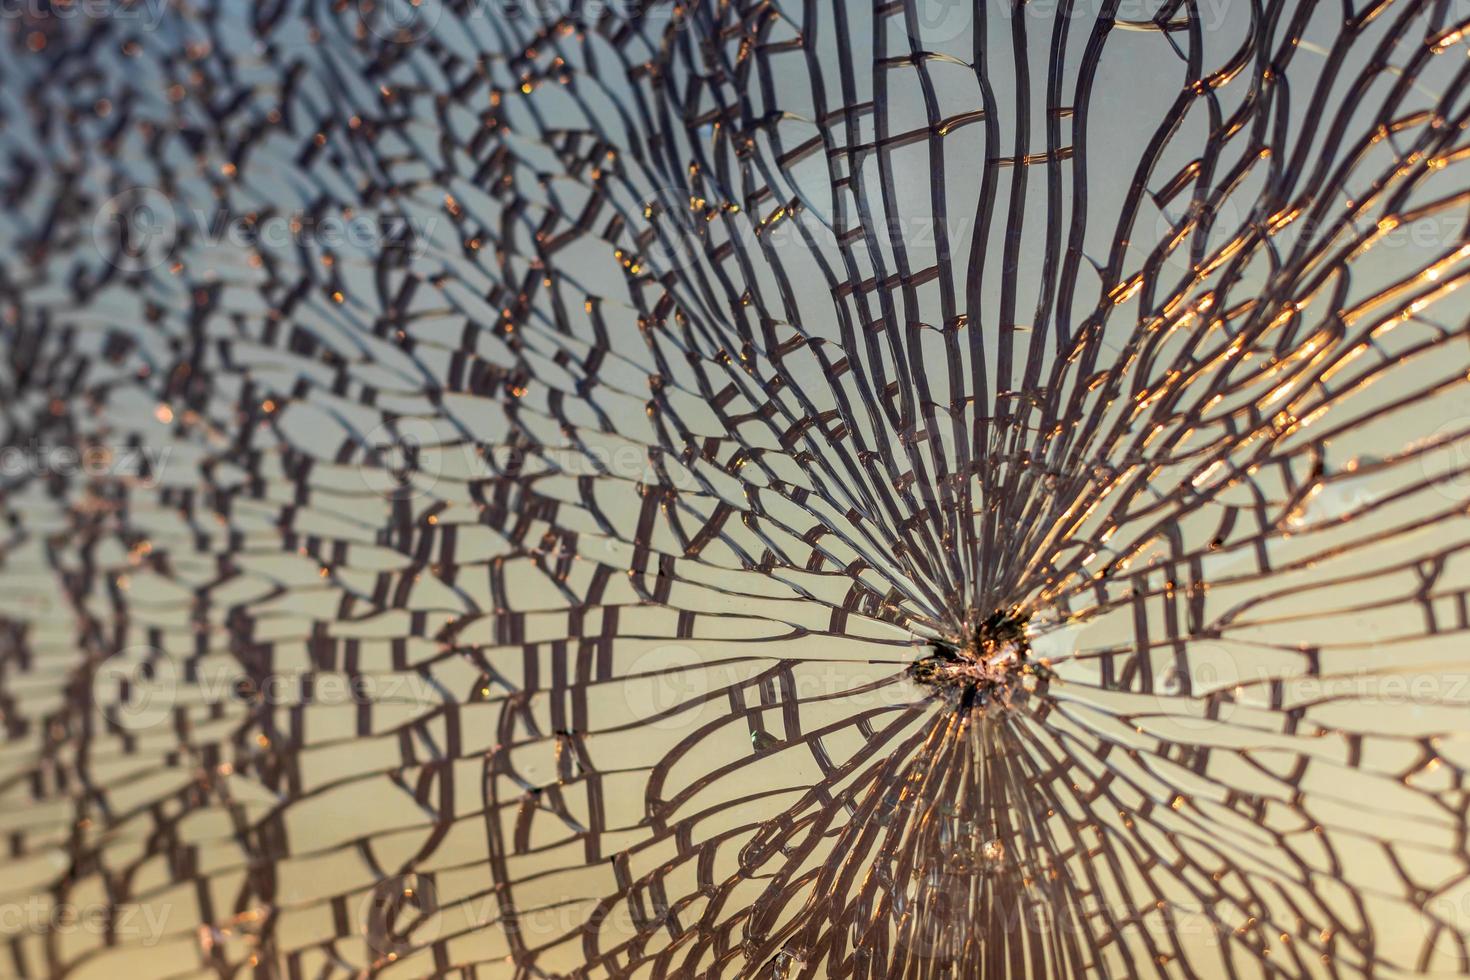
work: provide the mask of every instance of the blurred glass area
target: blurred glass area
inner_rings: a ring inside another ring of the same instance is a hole
[[[1470,310],[1458,288],[1470,275],[1470,10],[1457,0],[678,0],[14,0],[0,24],[0,977],[911,978],[1455,976],[1470,972],[1470,651]]]

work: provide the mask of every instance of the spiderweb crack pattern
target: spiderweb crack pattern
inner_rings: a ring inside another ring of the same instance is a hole
[[[701,0],[621,6],[275,2],[169,4],[159,18],[10,17],[0,73],[4,426],[29,464],[5,467],[0,555],[0,783],[10,855],[0,905],[43,909],[42,924],[5,917],[5,975],[594,977],[1386,976],[1470,969],[1465,801],[1467,572],[1466,225],[1470,62],[1449,2],[1096,5],[950,7]],[[1023,620],[1041,681],[1014,702],[955,705],[910,678],[934,643],[960,650],[997,613]]]

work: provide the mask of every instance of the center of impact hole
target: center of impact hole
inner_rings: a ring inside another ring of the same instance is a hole
[[[960,710],[997,708],[1008,709],[1023,701],[1038,686],[1054,676],[1045,661],[1034,658],[1027,631],[1030,615],[1020,610],[997,610],[981,621],[962,645],[942,640],[931,641],[929,653],[912,664],[907,671],[913,680],[931,689],[934,695],[956,705]]]

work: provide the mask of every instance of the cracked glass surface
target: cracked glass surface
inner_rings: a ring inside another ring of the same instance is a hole
[[[1467,835],[1470,422],[1464,281],[1470,273],[1466,8],[1438,2],[993,2],[320,2],[84,4],[6,8],[0,62],[0,512],[0,828],[0,975],[22,977],[1384,977],[1470,971]]]

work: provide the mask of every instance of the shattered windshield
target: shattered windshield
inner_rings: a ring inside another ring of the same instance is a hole
[[[1467,833],[1470,423],[1464,282],[1470,276],[1467,12],[1446,0],[893,0],[270,0],[16,0],[0,22],[0,592],[0,977],[880,978],[1401,976],[1470,971]]]

